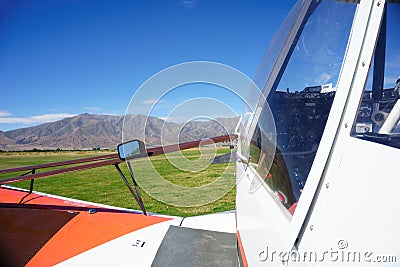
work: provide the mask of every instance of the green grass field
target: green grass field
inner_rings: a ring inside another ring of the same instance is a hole
[[[177,152],[168,154],[168,161],[165,155],[161,155],[150,158],[155,170],[166,180],[172,184],[186,188],[202,188],[201,194],[192,190],[196,195],[179,194],[171,191],[156,179],[153,171],[149,169],[148,161],[144,159],[132,161],[136,178],[141,186],[145,184],[145,188],[157,187],[161,188],[160,196],[155,193],[157,200],[141,189],[141,193],[147,212],[183,216],[190,216],[230,210],[235,209],[235,164],[214,164],[208,165],[209,157],[205,156],[200,157],[200,152],[197,148],[182,151],[183,157]],[[127,208],[140,209],[117,172],[114,166],[105,166],[99,168],[57,175],[36,180],[33,190],[88,201]],[[53,162],[100,155],[111,152],[59,152],[0,152],[0,169]],[[168,205],[157,199],[184,199],[185,197],[193,202],[198,200],[200,204],[206,199],[220,198],[208,204],[192,207],[179,207],[175,205]],[[29,181],[10,184],[14,186],[29,189]],[[121,169],[130,180],[128,169],[125,163],[120,163]],[[229,148],[218,148],[217,155],[230,152]],[[23,173],[1,174],[0,179],[19,175]],[[171,161],[179,166],[187,166],[189,170],[185,168],[181,169],[173,165]],[[222,183],[212,183],[222,176]],[[208,166],[202,170],[198,169],[203,165]]]

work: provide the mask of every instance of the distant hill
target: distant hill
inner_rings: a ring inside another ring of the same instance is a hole
[[[67,118],[54,122],[47,123],[32,127],[17,129],[4,132],[0,130],[0,150],[15,150],[48,149],[60,149],[64,150],[73,149],[111,148],[115,148],[122,140],[122,128],[124,117],[120,116],[103,115],[89,114],[85,113],[74,117]],[[163,135],[164,144],[169,144],[176,143],[177,138],[179,142],[193,141],[215,136],[222,135],[233,132],[239,118],[225,118],[217,119],[218,123],[211,121],[193,121],[186,124],[167,122],[161,119],[154,117],[148,117],[144,115],[137,115],[129,117],[129,128],[124,129],[126,135],[128,132],[133,138],[141,136],[141,132],[147,120],[146,133],[146,144],[149,146],[156,146],[161,144],[161,135]]]

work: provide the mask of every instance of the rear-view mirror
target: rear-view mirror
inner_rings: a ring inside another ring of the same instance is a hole
[[[137,140],[132,140],[118,145],[117,149],[118,151],[118,155],[121,160],[128,160],[136,158],[143,157],[147,155],[146,149],[144,144],[142,141],[135,139]]]

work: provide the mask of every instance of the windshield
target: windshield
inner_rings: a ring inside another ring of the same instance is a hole
[[[280,49],[271,49],[279,52],[275,57],[275,63],[268,74],[262,87],[266,100],[258,119],[254,124],[248,151],[250,155],[250,164],[257,172],[266,186],[282,206],[292,213],[304,187],[320,142],[336,91],[336,86],[344,58],[357,5],[332,0],[298,2],[302,5],[296,5],[296,19],[289,18],[290,27],[286,27],[287,35],[285,41]],[[271,132],[272,127],[266,122],[271,112],[275,125],[276,132]],[[263,65],[259,69],[266,69]],[[262,62],[271,62],[266,59]]]

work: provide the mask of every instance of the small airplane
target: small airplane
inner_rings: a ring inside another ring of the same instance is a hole
[[[266,266],[343,266],[350,265],[371,266],[398,266],[400,262],[400,210],[398,200],[400,184],[398,164],[400,157],[400,0],[299,0],[286,18],[266,54],[254,80],[261,89],[257,109],[245,111],[234,134],[210,138],[214,143],[237,139],[236,179],[236,211],[184,218],[147,213],[131,168],[133,188],[118,166],[122,162],[141,158],[199,146],[200,140],[166,147],[147,148],[141,140],[132,140],[119,145],[117,154],[77,160],[0,170],[0,173],[27,171],[26,175],[0,180],[1,261],[6,266]],[[142,211],[130,210],[51,195],[33,191],[33,180],[61,173],[99,167],[114,164]],[[22,190],[8,185],[21,180],[31,180],[31,190]],[[81,165],[36,173],[37,169],[77,164]]]

